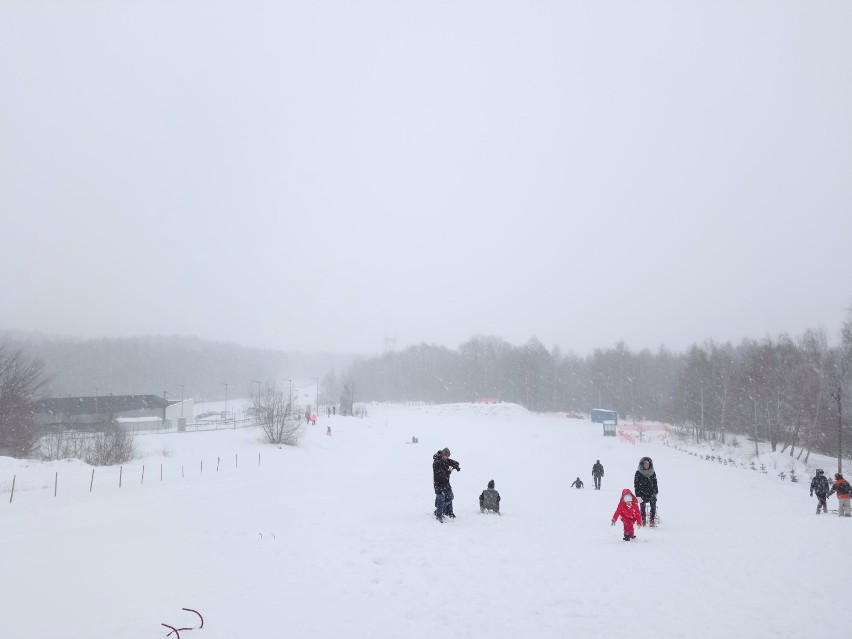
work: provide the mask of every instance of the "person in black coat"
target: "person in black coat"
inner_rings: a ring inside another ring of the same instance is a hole
[[[574,488],[580,489],[584,486],[582,481],[578,476],[575,481],[571,484],[571,487],[576,487]]]
[[[649,457],[643,457],[640,461],[639,466],[634,477],[634,492],[636,496],[642,499],[641,507],[642,523],[642,527],[648,524],[646,513],[646,504],[650,503],[650,526],[655,527],[656,507],[658,488],[657,477],[654,468],[652,459]]]
[[[810,496],[812,497],[816,494],[818,501],[816,512],[816,514],[820,514],[820,510],[823,509],[823,512],[827,514],[827,503],[826,501],[830,486],[828,478],[825,475],[823,469],[816,469],[815,475],[812,479],[810,486]]]
[[[598,459],[592,468],[592,473],[596,490],[600,490],[601,486],[601,479],[604,474],[604,469],[602,465]]]
[[[450,449],[444,448],[433,455],[433,484],[436,496],[435,501],[435,509],[434,513],[439,522],[443,522],[443,517],[447,516],[451,518],[455,518],[452,503],[454,497],[450,483],[450,475],[453,469],[460,472],[460,465],[454,460],[450,459]]]

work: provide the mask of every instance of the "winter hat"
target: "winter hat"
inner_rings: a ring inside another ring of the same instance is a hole
[[[817,475],[821,475],[824,474],[824,470],[819,468],[815,471]]]
[[[837,473],[833,476],[838,480],[842,480],[843,479],[843,475],[841,473]]]
[[[495,483],[493,479],[489,481],[487,485],[488,489],[494,489],[495,485]]]
[[[441,453],[441,454],[449,456],[451,455],[450,449],[446,447],[440,451]]]

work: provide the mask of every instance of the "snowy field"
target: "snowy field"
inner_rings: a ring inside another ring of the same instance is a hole
[[[852,637],[845,599],[852,586],[852,519],[815,514],[816,500],[808,498],[808,476],[794,484],[769,474],[704,461],[658,441],[632,444],[601,436],[601,426],[580,420],[530,414],[518,406],[369,406],[366,419],[319,416],[318,425],[306,428],[300,447],[279,449],[260,443],[253,429],[139,436],[144,458],[124,467],[119,488],[119,468],[96,468],[77,462],[36,463],[0,458],[0,544],[4,576],[0,580],[0,637],[144,639],[167,636],[163,623],[182,628],[197,625],[189,607],[204,615],[204,629],[181,631],[182,639],[299,638],[512,638],[621,637],[662,639]],[[621,489],[630,486],[640,456],[653,456],[659,480],[661,527],[638,530],[635,542],[623,543],[621,526],[609,526]],[[447,445],[463,470],[452,475],[457,519],[440,525],[432,516],[431,454]],[[502,495],[503,517],[479,514],[477,497],[492,477]],[[606,467],[602,491],[594,491],[589,469],[597,458]],[[568,488],[577,475],[587,484],[584,490]],[[17,475],[13,503],[9,503],[12,475]]]

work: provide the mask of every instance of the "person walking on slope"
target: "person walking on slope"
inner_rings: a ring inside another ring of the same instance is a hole
[[[480,512],[484,513],[486,511],[496,512],[499,516],[500,512],[499,507],[501,498],[499,492],[495,490],[495,483],[493,479],[487,483],[487,489],[482,492],[479,498]]]
[[[649,524],[651,527],[655,527],[656,505],[658,490],[658,483],[651,457],[643,457],[640,461],[639,466],[634,476],[634,490],[636,496],[642,499],[641,508],[642,527]],[[646,515],[646,504],[650,502],[650,523]]]
[[[596,460],[596,463],[593,465],[592,470],[593,479],[594,479],[595,490],[600,490],[601,484],[601,479],[604,474],[604,469],[600,462],[600,460]]]
[[[460,465],[454,460],[450,459],[450,449],[444,448],[433,455],[433,484],[436,496],[435,501],[435,515],[438,521],[443,523],[445,515],[451,518],[456,517],[453,511],[452,501],[454,497],[450,483],[450,475],[453,469],[460,472]]]
[[[812,479],[810,486],[810,496],[812,497],[816,494],[818,501],[816,512],[816,514],[820,514],[821,508],[827,515],[827,505],[826,501],[829,488],[829,481],[822,469],[816,469],[815,475]]]
[[[620,516],[623,524],[624,533],[623,537],[624,541],[630,541],[635,538],[634,529],[634,525],[642,521],[642,517],[635,497],[627,487],[622,492],[622,496],[610,522],[613,527]]]
[[[838,516],[852,517],[852,508],[850,508],[850,493],[852,493],[852,486],[846,481],[841,473],[834,474],[835,481],[827,496],[830,496],[836,492],[838,500]]]
[[[575,488],[579,489],[583,488],[583,483],[579,477],[577,477],[575,481],[570,485]]]

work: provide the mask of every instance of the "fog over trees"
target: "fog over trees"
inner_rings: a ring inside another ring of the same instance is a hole
[[[13,428],[31,430],[15,416],[26,412],[24,404],[40,396],[131,394],[163,394],[210,399],[223,398],[228,383],[231,397],[252,395],[253,384],[322,376],[320,395],[322,404],[337,404],[344,395],[358,402],[375,401],[444,403],[494,400],[517,403],[535,411],[567,411],[587,413],[593,407],[615,409],[623,420],[659,420],[675,424],[696,439],[728,440],[737,435],[768,442],[773,449],[805,458],[812,451],[837,454],[839,397],[852,413],[850,374],[852,367],[852,310],[841,327],[839,344],[833,345],[823,330],[810,329],[800,335],[745,339],[737,345],[709,340],[678,354],[665,349],[632,351],[623,341],[585,356],[548,349],[536,337],[517,347],[496,336],[474,336],[456,349],[424,343],[353,361],[352,356],[295,354],[216,343],[188,337],[143,337],[120,339],[82,340],[6,333],[0,342],[6,354],[2,420],[8,440]],[[852,450],[852,437],[845,436],[843,444],[846,455]],[[32,444],[24,437],[19,449]]]
[[[214,342],[193,337],[159,336],[85,340],[8,331],[0,336],[0,344],[41,360],[50,379],[45,392],[51,396],[78,396],[147,394],[162,395],[165,390],[169,399],[179,399],[182,391],[186,397],[209,400],[223,398],[228,383],[230,397],[250,396],[253,379],[262,381],[321,376],[331,368],[346,366],[353,360],[353,356],[330,354],[295,353],[244,347],[237,344]]]
[[[746,339],[737,345],[708,342],[695,345],[683,354],[665,350],[632,352],[624,343],[596,350],[586,358],[547,349],[536,337],[516,348],[499,337],[477,335],[454,350],[440,346],[423,344],[358,361],[341,376],[328,375],[323,385],[330,390],[348,384],[359,401],[389,401],[460,402],[492,398],[518,403],[534,411],[568,411],[587,412],[593,407],[616,409],[623,419],[658,420],[674,423],[698,439],[727,439],[733,434],[747,434],[751,438],[769,442],[774,449],[805,457],[812,451],[836,453],[838,426],[837,390],[848,402],[850,387],[848,371],[852,368],[852,313],[843,325],[841,345],[832,346],[822,330],[809,330],[795,337],[784,334],[776,338]],[[844,437],[844,452],[852,451],[852,438]]]

